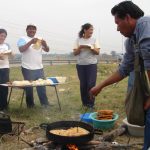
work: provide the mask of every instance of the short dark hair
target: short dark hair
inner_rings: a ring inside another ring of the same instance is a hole
[[[5,29],[0,29],[0,34],[3,33],[5,33],[7,37],[7,32]]]
[[[124,1],[122,2],[121,2],[113,7],[111,10],[111,13],[114,17],[116,14],[119,18],[124,19],[127,14],[129,14],[132,18],[137,19],[138,19],[143,16],[144,16],[144,12],[135,4],[131,1]]]
[[[84,34],[84,30],[88,30],[91,26],[92,27],[94,26],[89,23],[87,23],[83,25],[82,24],[81,29],[78,35],[79,35],[80,38],[82,38]]]

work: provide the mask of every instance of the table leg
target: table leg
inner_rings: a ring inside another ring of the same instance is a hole
[[[8,97],[8,101],[7,104],[9,105],[10,100],[12,92],[12,87],[10,87],[10,92]]]
[[[23,89],[23,91],[21,99],[20,107],[21,109],[22,105],[24,97],[25,89]]]
[[[59,108],[61,112],[61,105],[59,99],[58,93],[57,90],[56,85],[54,85],[56,94],[59,107]]]

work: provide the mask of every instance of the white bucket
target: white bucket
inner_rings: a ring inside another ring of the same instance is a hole
[[[137,136],[140,137],[144,136],[144,128],[146,127],[142,126],[135,125],[128,123],[128,122],[126,118],[123,120],[123,124],[124,123],[127,125],[129,134],[133,136]]]

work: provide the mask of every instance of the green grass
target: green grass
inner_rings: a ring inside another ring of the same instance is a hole
[[[55,92],[53,87],[47,87],[47,95],[50,103],[54,105],[47,109],[45,109],[40,106],[39,99],[38,99],[36,91],[34,92],[35,102],[36,107],[33,109],[27,109],[26,107],[25,98],[24,100],[22,109],[18,108],[20,107],[20,102],[22,91],[23,90],[15,89],[13,90],[9,106],[9,112],[8,112],[11,117],[12,121],[24,121],[26,124],[26,128],[27,128],[39,125],[40,123],[47,122],[51,122],[65,120],[75,120],[79,118],[79,114],[84,112],[84,110],[82,110],[81,103],[79,86],[79,82],[76,71],[76,66],[72,64],[68,65],[62,65],[44,66],[45,75],[46,77],[51,76],[66,76],[67,78],[66,84],[60,85],[58,87],[58,91],[64,89],[66,90],[62,92],[60,91],[59,94],[60,101],[61,103],[62,110],[60,113],[58,106],[56,97]],[[114,110],[114,112],[119,114],[119,118],[117,122],[118,125],[122,123],[123,118],[125,118],[124,104],[125,94],[126,96],[127,83],[127,79],[126,79],[114,85],[105,88],[96,98],[96,109],[110,109]],[[117,69],[117,64],[99,64],[98,67],[97,83],[105,79],[106,78],[113,72]],[[10,79],[11,81],[16,80],[22,80],[23,78],[21,73],[21,69],[18,67],[14,67],[10,69]]]
[[[36,90],[34,88],[34,92],[35,102],[36,108],[32,109],[27,109],[26,107],[25,98],[24,100],[22,109],[19,109],[22,92],[22,90],[17,89],[13,89],[9,107],[9,115],[10,113],[12,119],[15,120],[22,120],[26,122],[27,126],[31,126],[39,124],[43,122],[51,122],[61,120],[69,120],[73,118],[78,114],[84,112],[81,108],[81,103],[79,85],[79,81],[77,76],[76,69],[75,65],[56,65],[52,66],[46,66],[44,67],[45,75],[46,77],[51,76],[66,76],[67,78],[66,84],[60,85],[58,87],[58,91],[62,89],[66,90],[62,92],[59,92],[59,96],[62,108],[61,112],[59,111],[56,97],[55,92],[53,87],[47,87],[47,94],[49,101],[49,102],[53,104],[53,106],[47,109],[42,108],[40,105],[39,100],[37,96]],[[108,87],[105,88],[96,98],[96,109],[112,109],[123,117],[124,117],[124,113],[120,112],[120,108],[123,109],[124,100],[124,96],[126,91],[126,80],[122,81],[116,85],[112,85]],[[108,76],[114,71],[116,70],[117,66],[116,64],[112,65],[108,64],[104,65],[98,65],[98,71],[97,82],[99,82],[104,79]],[[13,68],[11,68],[10,75],[10,79],[11,81],[16,80],[21,80],[23,79],[20,68],[16,67]]]

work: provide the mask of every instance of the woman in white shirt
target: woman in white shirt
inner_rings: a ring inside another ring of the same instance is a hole
[[[77,64],[76,66],[78,75],[80,82],[80,89],[82,104],[85,106],[89,107],[93,107],[95,99],[93,97],[93,100],[90,100],[89,90],[96,84],[97,70],[97,60],[96,55],[100,55],[99,54],[100,47],[96,39],[92,37],[93,31],[94,30],[92,25],[89,23],[87,23],[81,26],[81,30],[79,33],[79,37],[77,38],[73,51],[75,56],[76,54],[77,58]]]
[[[8,52],[9,49],[10,51],[10,46],[6,43],[4,42],[7,36],[7,31],[4,29],[0,29],[0,84],[1,84],[5,83],[9,81],[9,62],[8,57],[9,57],[7,52]],[[8,91],[8,87],[0,86],[0,110],[4,110],[7,109],[7,103]]]

